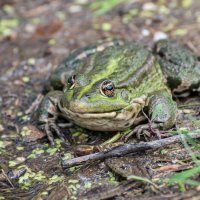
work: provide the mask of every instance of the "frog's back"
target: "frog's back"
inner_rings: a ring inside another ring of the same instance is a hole
[[[75,50],[65,59],[64,59],[54,72],[51,74],[46,84],[45,89],[46,91],[53,90],[62,90],[63,86],[65,86],[68,79],[68,78],[74,74],[81,72],[85,73],[87,71],[94,66],[89,66],[88,61],[89,63],[90,58],[96,54],[97,52],[101,52],[110,47],[110,46],[114,46],[123,45],[124,43],[120,40],[105,40],[105,41],[93,44],[91,44],[85,47],[79,48]]]
[[[90,78],[90,87],[96,85],[104,80],[111,80],[115,84],[116,88],[124,88],[128,89],[132,91],[133,97],[139,96],[145,93],[146,94],[151,93],[158,90],[166,89],[165,81],[160,68],[153,54],[141,45],[137,43],[129,43],[131,44],[116,45],[110,46],[106,48],[101,51],[94,51],[94,53],[87,56],[84,55],[84,52],[80,53],[78,57],[83,59],[78,59],[73,62],[73,67],[71,62],[65,62],[65,65],[63,64],[58,68],[53,76],[55,77],[55,74],[61,74],[61,80],[64,75],[65,80],[74,73],[76,75],[83,74]],[[78,54],[75,51],[74,54]],[[75,57],[72,54],[71,57]]]
[[[108,79],[114,82],[117,88],[126,88],[132,91],[133,97],[139,96],[143,94],[148,94],[159,90],[166,89],[165,80],[162,73],[161,69],[154,56],[154,55],[143,46],[137,43],[129,43],[131,44],[126,44],[122,46],[115,46],[107,48],[106,50],[95,55],[91,60],[92,61],[91,65],[93,65],[95,69],[91,70],[89,73],[90,76],[95,71],[97,75],[95,76],[96,82],[99,76],[100,82],[104,79]]]

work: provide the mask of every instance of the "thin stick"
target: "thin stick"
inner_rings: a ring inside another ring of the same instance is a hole
[[[37,109],[39,105],[42,100],[43,96],[42,94],[39,94],[32,104],[31,105],[25,112],[25,114],[29,114],[36,110]]]
[[[163,139],[153,141],[149,142],[134,144],[125,144],[115,147],[110,150],[106,152],[100,152],[79,157],[68,160],[63,161],[62,164],[63,168],[67,168],[78,165],[82,164],[89,161],[101,160],[112,157],[117,157],[122,156],[127,154],[132,153],[149,150],[155,150],[161,147],[176,143],[180,143],[185,136],[184,134],[180,134],[175,136],[174,136]],[[199,129],[194,132],[189,134],[188,135],[188,136],[194,139],[200,138],[200,129]]]
[[[13,188],[15,188],[11,181],[3,169],[1,169],[2,172],[4,176],[12,187]]]

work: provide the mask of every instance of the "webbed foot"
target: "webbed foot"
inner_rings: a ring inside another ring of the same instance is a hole
[[[48,139],[53,147],[54,145],[54,137],[52,132],[55,132],[60,139],[68,146],[71,144],[69,142],[60,129],[56,124],[55,122],[49,122],[45,124],[44,128],[47,135]]]
[[[53,147],[54,143],[54,138],[53,133],[56,133],[59,138],[67,145],[70,145],[69,141],[67,139],[60,129],[60,127],[69,127],[69,124],[71,127],[71,123],[62,123],[59,127],[59,123],[57,126],[57,120],[59,116],[62,116],[57,107],[58,107],[58,103],[62,94],[62,92],[60,91],[51,91],[53,92],[49,92],[44,98],[39,106],[38,111],[37,109],[36,121],[38,128],[46,133],[49,141]]]
[[[172,99],[170,95],[167,91],[163,90],[164,91],[159,91],[153,94],[149,97],[148,112],[148,116],[143,112],[144,116],[148,119],[148,124],[140,125],[136,126],[129,134],[124,136],[124,141],[127,141],[132,135],[136,135],[139,140],[142,134],[143,135],[146,141],[149,137],[156,135],[158,139],[162,139],[160,138],[165,137],[168,135],[166,130],[170,129],[175,123],[177,112],[177,108],[176,104]]]
[[[168,131],[164,131],[160,130],[161,128],[161,124],[152,123],[148,123],[148,124],[139,125],[133,129],[133,130],[128,133],[129,134],[122,137],[124,138],[122,138],[124,142],[126,142],[134,135],[136,135],[136,137],[139,141],[141,138],[142,135],[147,142],[152,136],[156,136],[159,140],[160,139],[170,136],[170,132],[169,134]]]

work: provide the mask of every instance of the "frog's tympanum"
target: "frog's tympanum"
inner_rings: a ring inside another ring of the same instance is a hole
[[[81,48],[75,51],[64,60],[50,77],[48,83],[49,93],[45,96],[38,109],[38,116],[37,120],[39,128],[45,131],[51,143],[54,144],[52,132],[55,132],[60,138],[64,140],[64,136],[56,122],[59,116],[83,128],[105,132],[114,131],[122,131],[135,126],[139,125],[146,115],[151,121],[151,123],[164,130],[171,128],[175,123],[177,112],[177,106],[172,97],[172,93],[181,94],[187,94],[192,91],[199,91],[200,87],[200,63],[198,59],[190,50],[170,41],[162,40],[156,44],[153,53],[139,43],[124,43],[121,41],[113,41],[96,44]]]

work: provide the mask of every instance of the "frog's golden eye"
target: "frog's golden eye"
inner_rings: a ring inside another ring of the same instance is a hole
[[[105,96],[109,97],[113,97],[115,93],[114,94],[115,87],[113,83],[109,80],[104,80],[106,81],[103,81],[100,87],[100,91],[102,95],[103,94]]]
[[[68,81],[69,89],[73,89],[75,85],[75,79],[76,75],[71,75],[73,76],[69,77],[67,83]]]

